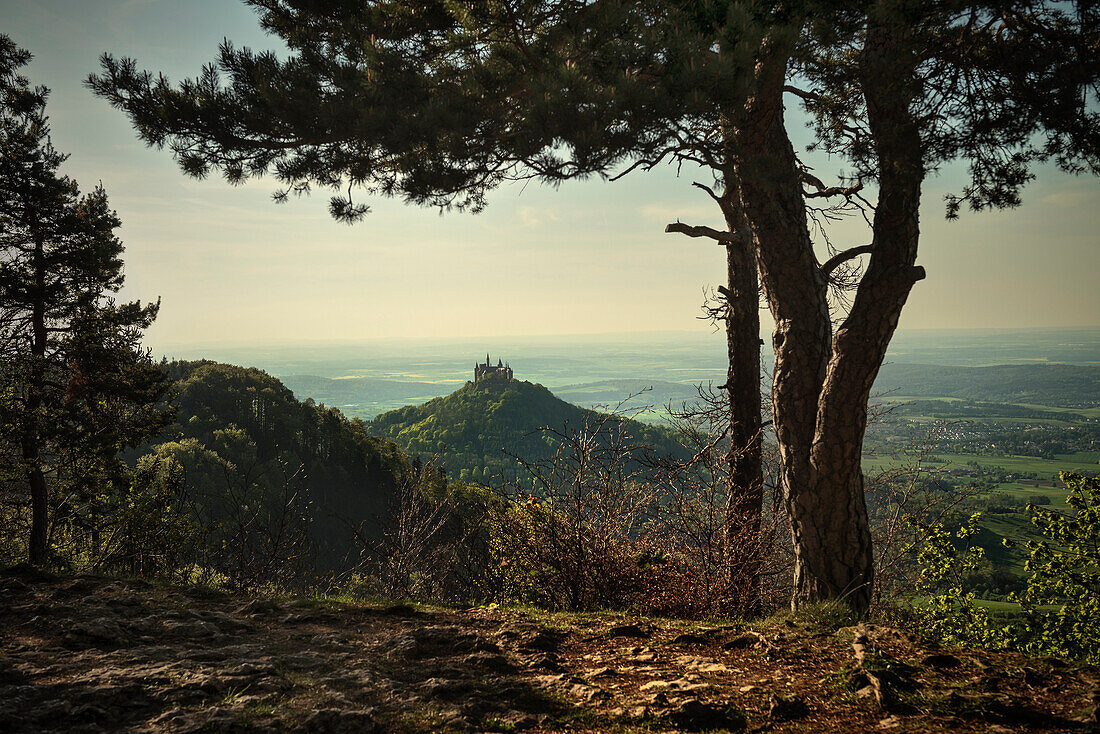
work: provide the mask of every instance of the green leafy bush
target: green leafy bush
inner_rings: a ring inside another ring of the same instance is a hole
[[[1021,543],[1005,538],[1006,547],[1022,546],[1031,554],[1024,567],[1031,574],[1025,592],[1009,595],[1009,601],[1020,603],[1021,612],[1006,623],[995,621],[987,610],[977,605],[973,591],[964,591],[963,577],[981,565],[983,552],[967,542],[977,533],[980,515],[975,514],[954,535],[938,524],[927,526],[918,555],[921,572],[917,589],[930,595],[927,603],[916,608],[917,620],[923,634],[946,643],[1017,649],[1029,653],[1100,662],[1100,479],[1064,472],[1059,476],[1071,491],[1066,504],[1073,510],[1069,514],[1031,504],[1027,506],[1032,522],[1044,538]]]
[[[1033,504],[1028,505],[1033,524],[1045,536],[1041,539],[1022,544],[1031,554],[1024,568],[1031,573],[1026,591],[1010,598],[1022,605],[1024,621],[1019,636],[1023,649],[1029,652],[1100,662],[1100,479],[1064,472],[1059,475],[1071,492],[1065,503],[1074,511],[1067,514]]]
[[[970,644],[998,647],[1001,640],[985,609],[976,605],[974,591],[964,591],[966,577],[980,568],[984,557],[984,549],[970,544],[970,540],[977,534],[980,513],[975,513],[954,533],[948,532],[940,523],[921,527],[924,533],[924,539],[917,556],[920,572],[917,582],[917,591],[930,595],[927,602],[918,608],[917,617],[921,632],[927,636],[949,644],[965,645]]]

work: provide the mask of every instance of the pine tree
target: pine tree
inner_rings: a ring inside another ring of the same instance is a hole
[[[223,45],[217,64],[176,87],[127,60],[103,56],[103,73],[88,80],[94,90],[130,116],[140,136],[154,146],[169,145],[186,173],[200,177],[218,169],[232,182],[271,172],[285,185],[277,199],[318,186],[333,189],[332,214],[351,221],[368,211],[350,198],[354,188],[434,206],[480,209],[490,188],[508,179],[537,178],[551,182],[594,174],[616,175],[669,162],[698,166],[713,175],[713,184],[699,183],[723,214],[725,230],[674,222],[666,230],[714,240],[726,248],[729,281],[722,310],[728,324],[733,476],[742,478],[731,501],[730,533],[750,532],[759,500],[759,427],[757,277],[775,322],[772,403],[782,485],[795,545],[795,605],[838,597],[860,611],[870,603],[873,561],[860,458],[869,394],[910,290],[925,274],[916,263],[920,195],[926,174],[955,159],[970,164],[970,182],[953,202],[977,209],[1015,205],[1036,161],[1052,160],[1068,171],[1100,171],[1096,101],[1098,32],[1090,3],[869,0],[851,3],[622,0],[410,3],[388,0],[320,6],[311,0],[252,0],[266,29],[287,41],[289,59]],[[791,144],[784,113],[788,99],[802,102],[816,119],[817,144],[853,162],[855,177],[831,186],[813,174]],[[873,210],[872,243],[816,252],[810,224],[838,208]],[[862,197],[878,189],[874,206]]]
[[[79,497],[92,497],[103,490],[103,483],[121,471],[117,453],[125,446],[137,443],[164,426],[167,416],[161,400],[166,390],[166,379],[140,346],[140,334],[155,318],[159,304],[117,304],[111,296],[122,286],[122,245],[113,232],[120,224],[101,186],[82,196],[76,182],[58,173],[65,157],[51,146],[45,107],[48,90],[31,86],[17,71],[31,56],[0,35],[0,323],[4,440],[7,452],[17,457],[19,475],[29,491],[31,516],[28,545],[31,564],[48,563],[51,489],[62,483]]]

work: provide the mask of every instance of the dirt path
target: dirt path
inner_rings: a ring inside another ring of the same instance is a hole
[[[0,732],[224,732],[645,731],[1084,731],[1100,696],[1095,669],[1013,654],[931,649],[910,633],[873,626],[833,631],[793,622],[771,627],[713,626],[602,615],[533,615],[505,609],[417,610],[408,607],[246,599],[199,588],[161,588],[138,582],[89,577],[53,578],[22,568],[0,575]]]

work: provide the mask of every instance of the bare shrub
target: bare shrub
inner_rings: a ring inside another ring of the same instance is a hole
[[[745,504],[742,489],[732,485],[733,453],[746,448],[732,446],[728,437],[729,401],[727,392],[699,386],[696,400],[670,409],[672,425],[691,454],[687,460],[660,456],[654,464],[661,510],[656,519],[664,555],[662,567],[653,569],[644,608],[654,613],[685,617],[725,615],[757,617],[784,602],[789,593],[790,564],[789,532],[777,483],[765,482],[760,509]],[[774,449],[764,442],[764,476],[774,475]]]
[[[466,603],[481,600],[487,592],[486,574],[490,564],[485,516],[496,499],[482,487],[450,482],[434,460],[423,465],[417,460],[401,477],[388,499],[385,512],[380,516],[353,524],[342,518],[352,531],[356,544],[353,551],[358,557],[350,560],[351,592],[361,596],[382,596],[387,598]]]
[[[610,414],[594,414],[582,426],[542,429],[557,442],[554,455],[546,461],[532,462],[517,458],[528,477],[500,490],[508,506],[492,518],[491,536],[495,553],[499,556],[499,591],[504,598],[555,609],[627,608],[635,602],[642,588],[642,564],[655,554],[647,537],[659,503],[642,458],[645,448],[635,440],[621,414],[621,406]]]

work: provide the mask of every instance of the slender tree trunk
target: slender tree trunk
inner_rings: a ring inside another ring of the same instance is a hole
[[[32,336],[31,359],[24,416],[25,422],[21,450],[30,492],[32,512],[28,560],[33,565],[45,565],[48,560],[48,487],[42,467],[41,446],[41,422],[39,414],[43,400],[47,338],[45,311],[45,269],[44,246],[41,240],[36,240],[34,258],[34,292],[31,319]]]
[[[759,284],[755,254],[747,235],[747,223],[736,201],[737,192],[732,183],[732,175],[727,175],[727,189],[720,202],[729,231],[743,233],[746,237],[727,245],[727,286],[723,294],[727,302],[726,326],[728,370],[725,388],[728,394],[730,430],[729,469],[725,522],[726,570],[729,586],[740,597],[737,601],[741,613],[747,617],[759,616],[762,612],[761,586],[762,554],[760,535],[763,498],[762,429],[760,383],[760,349]]]

